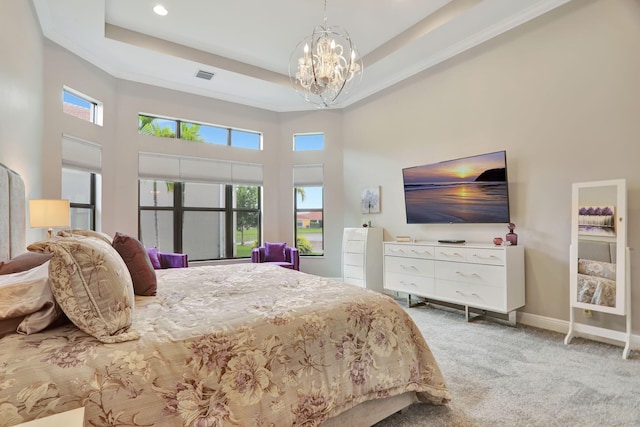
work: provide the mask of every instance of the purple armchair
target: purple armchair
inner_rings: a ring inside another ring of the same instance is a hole
[[[188,258],[187,254],[175,253],[160,252],[154,247],[146,249],[149,256],[151,263],[155,269],[177,268],[181,268],[188,267]]]
[[[288,246],[284,242],[274,243],[265,242],[264,246],[252,249],[251,257],[252,263],[268,263],[295,270],[299,270],[299,252],[297,248]]]

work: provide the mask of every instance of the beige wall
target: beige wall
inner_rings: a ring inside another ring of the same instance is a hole
[[[41,194],[42,173],[41,168],[42,155],[43,87],[42,81],[43,67],[43,43],[40,29],[30,2],[24,1],[0,0],[0,73],[0,162],[15,170],[24,177],[28,198],[39,198]],[[39,230],[27,229],[27,239],[35,239],[39,234]]]
[[[263,240],[268,241],[282,241],[293,242],[293,211],[292,168],[294,164],[323,164],[325,169],[325,216],[331,225],[325,232],[326,256],[305,258],[300,262],[303,271],[331,276],[341,276],[339,257],[343,216],[342,195],[342,116],[340,112],[322,111],[300,114],[283,114],[114,78],[68,51],[53,43],[45,42],[45,59],[45,145],[44,149],[46,160],[44,170],[49,178],[43,183],[44,191],[49,197],[60,197],[61,135],[66,134],[102,145],[103,205],[101,229],[111,235],[118,231],[137,236],[138,220],[138,152],[143,151],[264,164],[263,227]],[[138,134],[137,117],[140,112],[262,132],[264,149],[260,151],[238,149],[230,147],[171,140]],[[59,93],[66,85],[104,103],[104,126],[99,126],[85,122],[62,112]],[[323,152],[292,153],[293,133],[303,133],[324,131],[327,149]]]
[[[640,169],[636,165],[639,156],[640,68],[640,5],[637,0],[582,0],[573,2],[346,110],[280,114],[116,79],[54,44],[43,40],[34,14],[27,1],[0,0],[0,55],[11,59],[0,66],[0,160],[24,175],[30,197],[58,197],[60,190],[60,139],[63,132],[103,145],[104,231],[137,233],[136,151],[143,150],[265,162],[265,240],[292,239],[291,165],[317,161],[307,153],[291,153],[291,135],[295,132],[325,131],[327,148],[322,155],[326,179],[325,204],[327,257],[303,261],[303,270],[329,276],[340,276],[339,256],[342,226],[359,226],[363,217],[384,228],[387,241],[400,233],[420,239],[457,238],[487,241],[506,232],[506,226],[406,225],[400,171],[404,167],[503,149],[508,153],[512,215],[522,244],[526,246],[527,315],[566,321],[569,313],[568,258],[571,182],[626,178],[629,192],[629,246],[640,248],[640,227],[636,223],[640,209]],[[261,153],[233,154],[224,147],[179,145],[136,134],[136,114],[141,111],[256,130],[265,133],[265,150]],[[63,83],[105,102],[104,127],[98,128],[61,113],[60,94]],[[381,185],[382,214],[364,216],[359,212],[359,191],[373,185]],[[640,261],[637,250],[632,252],[632,277],[640,277]],[[634,322],[634,333],[640,330],[640,318]],[[640,302],[633,303],[635,313],[640,312]]]
[[[345,226],[357,226],[362,218],[357,208],[360,188],[381,184],[382,214],[369,216],[374,225],[385,226],[385,240],[404,234],[420,239],[456,238],[490,242],[492,237],[505,235],[506,226],[444,225],[407,225],[405,220],[401,168],[504,149],[507,153],[512,217],[520,243],[526,246],[526,313],[563,320],[569,319],[569,267],[571,186],[573,182],[626,178],[628,187],[629,225],[629,246],[640,249],[640,143],[640,78],[640,2],[633,0],[582,0],[575,1],[407,81],[349,109],[344,115]],[[640,257],[637,250],[632,252],[632,278],[640,278]],[[634,312],[640,314],[640,300],[635,293]],[[636,316],[634,331],[640,330],[640,316]]]

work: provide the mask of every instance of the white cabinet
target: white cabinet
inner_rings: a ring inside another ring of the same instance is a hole
[[[374,290],[379,292],[383,292],[382,279],[382,251],[383,229],[378,227],[364,227],[360,228],[345,228],[343,236],[342,269],[344,282]]]
[[[498,246],[483,244],[460,244],[451,245],[428,242],[410,243],[384,242],[384,289],[464,306],[468,316],[468,307],[506,314],[510,314],[525,304],[524,271],[524,250],[522,246]],[[515,315],[510,315],[510,320],[515,323]]]

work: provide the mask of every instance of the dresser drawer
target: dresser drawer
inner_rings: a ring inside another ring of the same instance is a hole
[[[385,271],[396,273],[418,275],[433,277],[434,273],[434,261],[426,259],[408,258],[401,257],[385,256],[384,260],[385,264]]]
[[[347,253],[360,253],[360,254],[364,253],[365,245],[365,241],[363,240],[347,240],[345,241],[345,245],[344,252]]]
[[[435,277],[439,280],[445,280],[476,284],[482,284],[491,286],[504,288],[506,285],[505,280],[505,271],[503,267],[499,266],[465,263],[458,263],[442,261],[436,261],[435,266]]]
[[[408,293],[410,294],[422,296],[431,296],[434,292],[434,281],[432,277],[425,277],[389,272],[385,273],[384,289]]]
[[[364,258],[363,254],[357,253],[345,253],[343,256],[343,262],[346,267],[346,265],[359,266],[361,269],[364,265]]]
[[[433,246],[418,245],[402,244],[385,244],[385,255],[429,259],[434,259],[434,250]]]
[[[466,248],[466,261],[469,262],[482,264],[501,265],[505,265],[505,250],[501,249],[475,248]]]
[[[349,228],[344,230],[344,239],[347,240],[358,240],[362,241],[366,240],[367,231],[366,228]]]
[[[343,280],[345,281],[348,279],[356,279],[360,280],[364,279],[364,269],[361,267],[349,265],[345,265],[344,267],[344,271]]]
[[[499,312],[503,312],[506,305],[505,296],[505,290],[502,288],[477,284],[465,283],[442,280],[437,280],[435,287],[435,299],[440,299],[450,302]]]
[[[466,248],[462,247],[459,248],[455,247],[435,247],[435,258],[438,260],[444,260],[451,261],[462,262],[466,261]]]

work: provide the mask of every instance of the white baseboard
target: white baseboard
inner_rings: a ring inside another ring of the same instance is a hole
[[[527,313],[519,312],[517,314],[517,322],[520,323],[531,326],[560,333],[567,334],[569,329],[569,322],[553,318],[531,314]]]
[[[561,333],[566,335],[569,330],[569,322],[567,321],[527,313],[517,312],[517,322],[530,326],[552,331]],[[622,347],[625,346],[623,342],[602,337],[585,334],[580,335],[592,340],[601,342]],[[631,337],[631,349],[636,350],[640,349],[640,335],[632,334]]]

